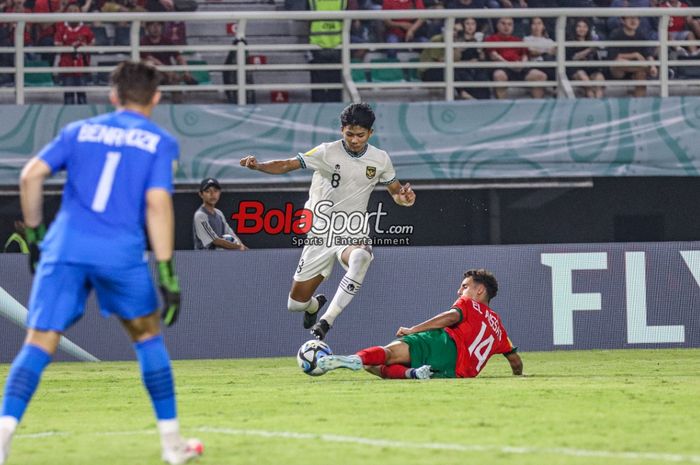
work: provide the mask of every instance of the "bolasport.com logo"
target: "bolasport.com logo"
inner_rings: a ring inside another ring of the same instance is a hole
[[[236,233],[241,234],[258,234],[262,232],[271,235],[283,234],[292,236],[291,241],[294,246],[317,245],[333,246],[340,245],[410,245],[410,237],[413,233],[414,225],[389,225],[388,212],[384,211],[382,202],[378,203],[375,211],[359,211],[347,212],[333,210],[333,201],[327,200],[319,201],[312,210],[304,208],[295,210],[292,203],[287,202],[282,209],[276,208],[266,209],[263,202],[255,200],[246,200],[239,203],[238,210],[232,213],[231,218],[236,221]]]

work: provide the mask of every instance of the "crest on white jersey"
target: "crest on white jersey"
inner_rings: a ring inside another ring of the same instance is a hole
[[[376,173],[376,167],[372,166],[367,166],[366,169],[366,176],[368,179],[372,179],[375,177]]]

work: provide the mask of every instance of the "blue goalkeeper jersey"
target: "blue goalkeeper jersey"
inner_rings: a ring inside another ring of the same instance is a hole
[[[144,262],[146,243],[144,229],[145,223],[146,193],[149,189],[160,188],[172,192],[173,163],[179,155],[179,148],[175,138],[152,122],[144,115],[130,111],[118,111],[69,124],[37,156],[50,166],[52,173],[65,170],[67,175],[60,209],[42,244],[42,262],[62,262],[127,267]]]

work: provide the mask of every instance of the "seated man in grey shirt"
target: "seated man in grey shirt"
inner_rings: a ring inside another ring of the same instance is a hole
[[[193,225],[194,247],[195,250],[214,249],[239,250],[244,251],[248,249],[236,235],[227,222],[225,217],[221,211],[215,207],[220,198],[221,192],[221,188],[219,182],[213,178],[205,178],[200,184],[199,195],[203,203],[197,210],[194,215]]]

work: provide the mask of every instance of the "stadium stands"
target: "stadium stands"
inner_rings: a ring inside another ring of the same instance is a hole
[[[246,100],[252,103],[271,103],[272,96],[284,91],[290,103],[310,102],[310,69],[308,65],[308,21],[279,17],[286,4],[281,0],[240,0],[210,1],[199,2],[198,14],[222,11],[251,12],[270,12],[278,17],[247,19],[244,33],[248,56],[265,57],[248,64],[245,83],[258,87],[246,93]],[[396,58],[405,66],[387,67],[386,50],[378,43],[367,45],[368,53],[364,53],[361,62],[353,62],[354,66],[348,74],[358,89],[353,98],[382,101],[402,101],[408,91],[414,100],[443,100],[447,98],[445,86],[452,83],[418,81],[415,70],[421,67],[416,60],[422,46],[445,46],[440,43],[420,44],[397,44],[399,51]],[[230,101],[234,89],[223,89],[221,85],[232,84],[236,80],[224,79],[224,74],[235,75],[235,69],[223,69],[232,50],[223,48],[237,39],[225,19],[209,21],[187,20],[188,44],[193,50],[183,49],[188,61],[196,61],[199,67],[209,65],[210,69],[196,69],[202,79],[197,89],[182,88],[176,90],[192,93],[196,90],[196,97],[187,99],[187,103],[219,103]],[[97,29],[97,44],[104,47],[92,54],[95,58],[93,66],[103,65],[129,56],[129,51],[123,46],[130,43],[130,27],[104,21]],[[669,73],[669,80],[684,78],[689,80],[681,85],[670,86],[669,95],[692,95],[698,93],[698,83],[694,66],[683,66],[687,58],[680,55],[678,44],[670,44],[669,52]],[[28,89],[26,101],[33,103],[60,103],[60,94],[57,89],[55,93]],[[625,82],[608,80],[605,84],[607,97],[627,97],[632,85]],[[529,96],[528,87],[513,85],[507,94],[511,99]],[[0,103],[16,103],[11,87],[6,84],[0,91]],[[92,84],[105,84],[106,71],[93,70]],[[34,81],[41,78],[44,86],[49,85],[45,75],[26,78],[28,87],[35,86]],[[661,95],[658,82],[648,85],[650,96]],[[104,45],[123,45],[118,54],[107,52]],[[563,95],[569,87],[583,84],[573,81],[560,87],[558,94]],[[482,15],[490,10],[471,10],[476,15]],[[605,50],[601,47],[601,58],[605,60]],[[577,10],[569,10],[569,16],[573,16]],[[489,66],[493,63],[479,63],[480,66]],[[455,10],[446,10],[447,15]],[[598,20],[595,24],[606,24]],[[575,96],[572,90],[568,96]],[[466,66],[456,62],[456,66]],[[184,69],[173,69],[180,72]]]

